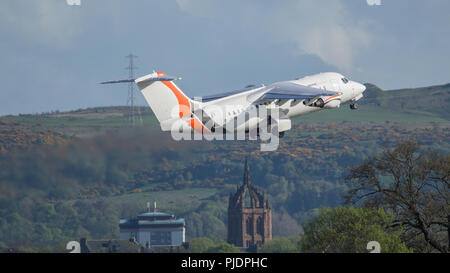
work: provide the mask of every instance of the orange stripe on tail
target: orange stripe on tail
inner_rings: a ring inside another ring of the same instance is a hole
[[[181,93],[181,92],[172,82],[168,81],[163,81],[161,82],[165,85],[173,92],[177,99],[180,107],[179,112],[179,117],[188,116],[191,114],[191,108],[189,100],[185,95]],[[164,73],[160,72],[158,72],[158,76],[165,75]]]
[[[209,134],[210,132],[197,118],[193,118],[186,121],[193,129],[199,132],[205,133]]]

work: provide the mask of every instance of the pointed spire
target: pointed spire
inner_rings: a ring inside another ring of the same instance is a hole
[[[245,161],[244,174],[243,183],[243,184],[248,185],[250,184],[250,174],[248,162],[248,158],[246,156]]]

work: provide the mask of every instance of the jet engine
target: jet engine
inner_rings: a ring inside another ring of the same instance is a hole
[[[304,101],[304,104],[310,106],[321,108],[331,109],[340,107],[341,102],[340,98],[335,98],[330,100],[329,101],[330,97],[320,97],[313,102],[309,101]]]
[[[321,98],[317,99],[313,104],[313,106],[321,108],[323,108],[325,104],[323,99]]]

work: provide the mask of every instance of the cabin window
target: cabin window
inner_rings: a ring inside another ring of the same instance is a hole
[[[342,78],[342,82],[343,80],[344,84],[346,84],[350,81],[348,79],[344,78]]]

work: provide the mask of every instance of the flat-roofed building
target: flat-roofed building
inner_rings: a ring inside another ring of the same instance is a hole
[[[120,239],[127,239],[134,238],[136,242],[145,246],[181,246],[185,241],[185,220],[182,218],[177,219],[174,215],[156,211],[154,212],[148,212],[140,214],[136,217],[128,220],[121,219],[119,224],[120,230]]]

